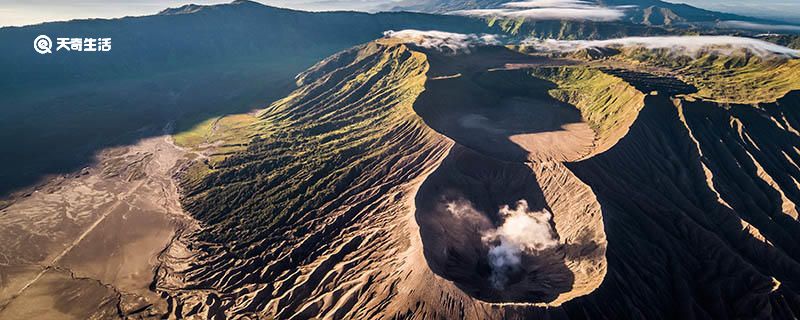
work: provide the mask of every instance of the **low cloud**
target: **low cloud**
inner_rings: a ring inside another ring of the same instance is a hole
[[[773,43],[751,38],[728,36],[666,36],[664,37],[633,37],[603,40],[578,40],[528,39],[522,43],[540,51],[569,52],[590,48],[606,48],[641,47],[649,49],[667,49],[677,54],[690,55],[695,56],[701,53],[709,52],[729,55],[744,50],[760,56],[776,55],[800,58],[800,51],[781,46]]]
[[[424,48],[437,50],[441,52],[453,54],[462,53],[469,53],[471,48],[483,45],[501,45],[500,36],[485,34],[462,34],[431,30],[427,31],[416,30],[408,29],[410,30],[394,31],[390,30],[383,33],[385,37],[399,39],[406,43],[410,43]]]
[[[490,276],[490,281],[493,287],[499,290],[504,289],[509,279],[510,274],[519,270],[523,254],[533,254],[537,252],[558,246],[557,235],[550,223],[553,215],[545,209],[541,211],[531,211],[526,200],[519,200],[514,208],[507,206],[502,206],[499,210],[499,214],[503,219],[503,223],[499,227],[481,231],[482,242],[489,248],[487,256],[492,272]],[[458,218],[470,221],[481,221],[485,219],[469,202],[462,200],[446,203],[447,211]]]
[[[595,4],[587,1],[577,0],[533,0],[504,3],[501,8],[493,9],[483,9],[454,11],[450,14],[482,17],[521,18],[531,20],[572,20],[581,21],[585,20],[594,21],[613,21],[621,19],[624,15],[624,10],[630,6],[607,7]]]
[[[721,21],[717,23],[717,27],[721,28],[730,29],[738,29],[759,31],[772,32],[800,32],[800,26],[794,25],[786,25],[764,24],[742,21],[737,21],[734,20],[730,21]]]

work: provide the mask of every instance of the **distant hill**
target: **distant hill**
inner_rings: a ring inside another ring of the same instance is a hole
[[[635,23],[660,26],[666,26],[682,24],[711,23],[728,20],[761,23],[777,23],[775,21],[707,10],[684,4],[673,3],[657,0],[590,0],[590,2],[606,6],[632,6],[626,9],[624,20]],[[424,12],[445,13],[459,10],[497,8],[511,0],[426,0],[424,1],[413,1],[405,5],[398,5],[393,7],[394,10],[407,10]]]
[[[626,17],[630,22],[641,23],[651,25],[672,25],[678,23],[714,22],[724,20],[729,20],[744,21],[762,23],[770,23],[775,22],[769,20],[707,10],[680,3],[673,3],[657,0],[598,0],[598,2],[604,5],[615,6],[624,6],[633,5],[637,7],[626,10]]]
[[[23,27],[0,28],[0,41],[8,45],[0,57],[0,69],[13,76],[0,78],[0,90],[12,88],[20,89],[32,84],[57,84],[65,79],[74,80],[104,79],[146,74],[212,64],[230,65],[240,63],[280,61],[281,66],[293,65],[293,72],[299,72],[315,62],[339,50],[380,37],[387,29],[422,28],[469,32],[487,31],[486,25],[479,21],[462,17],[441,17],[428,14],[408,13],[388,13],[372,14],[352,12],[334,12],[314,13],[272,7],[249,1],[236,1],[229,4],[206,6],[191,5],[165,10],[156,15],[115,19],[96,19],[49,23]],[[51,55],[40,55],[31,49],[32,39],[41,34],[49,35],[55,41],[55,37],[112,37],[113,50],[106,54],[80,54],[61,51]]]

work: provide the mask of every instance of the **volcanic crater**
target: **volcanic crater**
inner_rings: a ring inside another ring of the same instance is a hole
[[[414,105],[414,109],[427,125],[456,142],[447,157],[421,186],[416,196],[416,219],[421,235],[424,255],[431,270],[471,296],[487,303],[557,305],[572,298],[587,294],[599,286],[606,271],[605,252],[606,243],[600,208],[590,189],[568,171],[562,163],[581,159],[593,153],[597,136],[577,107],[552,97],[548,92],[558,87],[555,83],[533,75],[529,70],[504,67],[522,63],[531,68],[564,65],[564,61],[520,55],[504,48],[493,47],[454,57],[426,50],[430,67],[425,89]]]

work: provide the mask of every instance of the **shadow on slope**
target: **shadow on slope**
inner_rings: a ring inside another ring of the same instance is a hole
[[[583,315],[592,318],[697,318],[793,318],[798,307],[796,279],[800,273],[794,246],[782,233],[797,228],[797,221],[775,220],[762,228],[768,217],[753,218],[759,214],[736,203],[750,203],[763,209],[779,206],[778,188],[770,190],[773,199],[765,199],[755,188],[746,193],[730,194],[729,183],[749,185],[748,180],[759,181],[758,173],[737,169],[743,175],[730,179],[719,166],[736,166],[737,154],[708,144],[724,145],[734,137],[721,130],[730,123],[729,117],[719,118],[713,114],[724,112],[719,105],[693,105],[677,109],[672,100],[664,96],[649,96],[639,117],[626,137],[608,151],[583,161],[566,165],[581,179],[593,188],[601,205],[608,238],[608,274],[600,287],[590,295],[566,302],[558,312],[565,315]],[[764,149],[755,157],[774,156],[774,152]],[[788,119],[796,119],[791,108],[785,110]],[[533,309],[521,314],[540,314]],[[697,136],[705,136],[699,143],[694,140]],[[797,134],[789,140],[798,141]]]

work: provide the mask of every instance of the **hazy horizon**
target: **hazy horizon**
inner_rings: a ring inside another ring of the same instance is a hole
[[[34,0],[23,3],[10,0],[0,0],[0,27],[29,25],[46,22],[93,18],[118,18],[128,16],[139,16],[155,14],[163,9],[180,6],[191,3],[204,5],[226,3],[232,1],[208,0],[165,0],[109,1],[89,0],[76,3],[62,0],[58,1],[48,1]],[[793,1],[785,0],[774,2],[765,8],[763,4],[747,0],[714,1],[710,0],[679,0],[668,2],[685,3],[705,9],[740,14],[755,17],[776,19],[794,23],[800,23],[800,15],[786,14],[800,12],[800,1]],[[402,0],[256,0],[258,2],[274,6],[313,11],[342,10],[374,11],[389,7],[394,3],[407,2]]]

